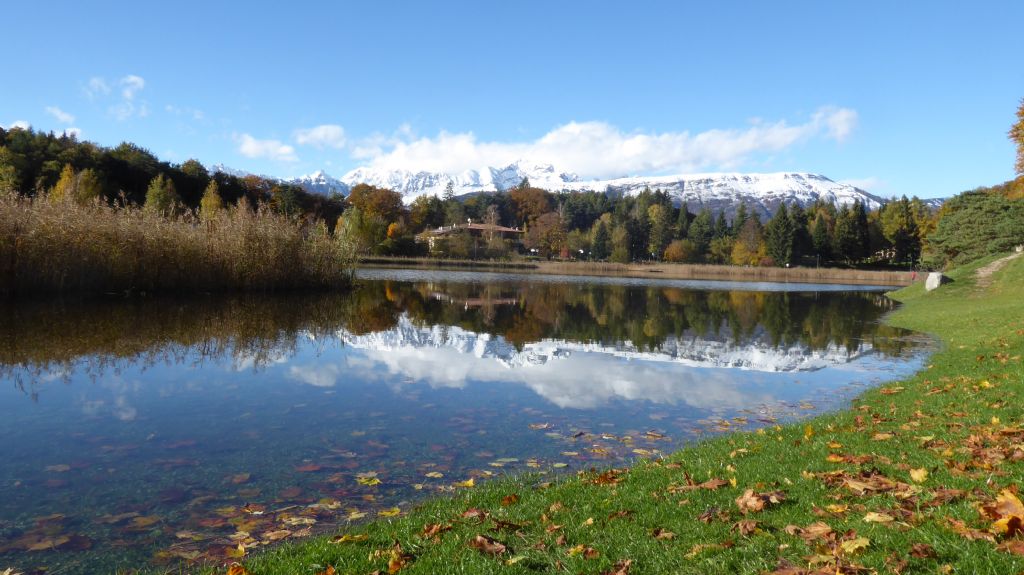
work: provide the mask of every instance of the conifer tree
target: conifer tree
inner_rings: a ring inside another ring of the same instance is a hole
[[[822,260],[828,260],[831,256],[831,236],[828,221],[824,211],[818,211],[811,228],[811,238],[812,248],[815,254]]]
[[[764,228],[764,237],[767,253],[777,266],[785,266],[791,263],[793,258],[794,226],[784,202],[779,207],[775,214]]]
[[[732,235],[737,238],[741,230],[749,217],[749,215],[745,203],[741,203],[736,212],[732,221]]]
[[[596,260],[604,260],[608,258],[610,254],[610,235],[603,221],[599,220],[595,226],[592,244],[592,257]]]
[[[711,212],[705,207],[691,223],[688,232],[687,237],[693,242],[696,252],[702,255],[706,253],[713,235],[713,222]]]

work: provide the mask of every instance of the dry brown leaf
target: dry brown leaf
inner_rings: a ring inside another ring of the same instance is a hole
[[[504,544],[488,536],[478,534],[469,543],[470,547],[474,548],[483,553],[493,555],[500,555],[509,551],[508,547]]]

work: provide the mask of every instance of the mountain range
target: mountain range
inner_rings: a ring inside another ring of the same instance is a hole
[[[872,210],[879,208],[886,200],[852,185],[834,181],[822,175],[799,172],[753,173],[714,173],[624,177],[602,180],[581,178],[573,173],[556,169],[551,163],[521,161],[502,167],[488,167],[456,174],[363,167],[357,168],[337,179],[320,170],[305,176],[280,181],[297,185],[310,192],[321,194],[347,194],[351,187],[361,183],[387,188],[400,193],[407,204],[419,196],[432,194],[443,196],[449,185],[456,196],[511,190],[527,179],[532,186],[554,192],[590,191],[619,195],[637,195],[645,189],[659,189],[668,193],[677,205],[686,205],[694,214],[705,207],[716,213],[722,211],[731,216],[741,203],[763,216],[770,216],[781,203],[808,205],[819,199],[841,205],[859,200]],[[217,164],[212,170],[235,175],[246,174]]]

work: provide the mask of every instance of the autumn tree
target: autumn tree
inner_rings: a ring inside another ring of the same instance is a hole
[[[1016,155],[1015,170],[1017,174],[1024,176],[1024,99],[1023,97],[1017,111],[1017,122],[1011,128],[1008,135],[1011,140],[1016,146]]]
[[[538,217],[529,227],[524,240],[524,244],[527,248],[536,249],[541,257],[548,258],[558,253],[566,246],[567,238],[566,232],[559,216],[556,212],[548,212]]]
[[[200,209],[199,211],[201,220],[205,222],[214,219],[223,208],[223,201],[219,192],[219,186],[216,180],[211,180],[207,186],[200,202]]]
[[[520,223],[526,224],[542,215],[551,211],[552,207],[552,199],[549,193],[542,189],[531,187],[527,185],[513,188],[510,193],[511,200],[514,206],[515,212],[517,219]]]
[[[436,228],[444,225],[445,221],[445,214],[444,203],[435,195],[421,195],[416,198],[409,207],[409,224],[411,229],[415,234],[429,228]]]
[[[362,211],[366,216],[379,218],[387,223],[398,221],[404,214],[404,207],[401,194],[386,188],[381,188],[365,184],[357,184],[351,188],[346,202]]]
[[[664,261],[675,263],[680,263],[696,261],[699,255],[693,242],[689,239],[677,240],[671,241],[664,251],[663,255]]]
[[[759,265],[765,257],[766,253],[762,236],[762,226],[756,218],[748,218],[739,231],[733,246],[731,260],[734,265],[754,266]]]
[[[162,173],[153,178],[147,189],[144,210],[151,212],[166,215],[172,212],[180,201],[172,180],[171,180]]]
[[[657,203],[649,206],[647,210],[648,219],[648,242],[647,251],[655,257],[660,258],[669,242],[672,238],[671,221],[671,215],[664,205]]]
[[[77,184],[75,172],[71,164],[65,164],[62,170],[59,178],[57,182],[50,192],[49,197],[51,201],[59,202],[74,197],[76,185]]]

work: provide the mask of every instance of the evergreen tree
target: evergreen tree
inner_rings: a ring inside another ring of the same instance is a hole
[[[764,238],[767,254],[777,266],[785,266],[791,263],[793,258],[794,226],[784,203],[779,206],[775,214],[764,228]]]
[[[445,202],[453,201],[455,196],[454,191],[454,184],[450,179],[446,185],[445,190],[442,197]]]
[[[170,213],[180,201],[174,186],[173,181],[165,177],[163,173],[159,173],[151,182],[147,189],[144,209],[151,212],[165,215]]]
[[[601,261],[607,259],[610,255],[610,235],[603,221],[598,220],[594,229],[592,244],[592,255],[593,259]]]
[[[688,235],[689,226],[690,220],[689,215],[685,202],[680,206],[675,229],[675,239],[685,239]]]
[[[813,252],[822,260],[827,260],[831,258],[831,237],[828,220],[824,211],[819,211],[816,216],[811,227],[811,241]]]
[[[730,235],[730,228],[726,220],[724,210],[720,211],[719,212],[715,223],[713,235],[713,239],[719,239],[724,238]]]
[[[855,217],[849,205],[844,204],[838,210],[834,224],[832,246],[836,257],[842,258],[848,263],[859,260],[862,249],[861,241],[857,231]]]
[[[736,212],[732,222],[732,228],[731,232],[733,237],[737,237],[749,217],[749,215],[745,203],[741,203]]]
[[[200,216],[203,222],[213,220],[223,207],[223,201],[219,192],[219,186],[215,179],[210,181],[205,190],[200,203]]]
[[[908,260],[912,263],[917,260],[920,254],[921,247],[916,224],[909,200],[904,196],[898,200],[890,202],[883,206],[880,219],[881,228],[885,238],[892,247],[895,253],[894,260],[898,263],[902,263]]]
[[[710,211],[705,207],[691,223],[688,232],[687,237],[693,242],[696,252],[701,255],[706,254],[714,233],[712,216]]]
[[[857,238],[857,245],[860,251],[853,255],[858,259],[862,259],[870,255],[869,248],[871,244],[870,239],[869,223],[865,204],[855,199],[853,209],[855,231]]]
[[[813,249],[809,230],[808,219],[808,213],[798,204],[794,204],[790,211],[790,218],[793,228],[793,261],[798,262],[806,254],[812,253]]]

